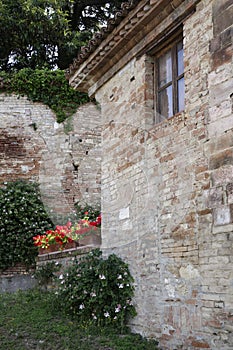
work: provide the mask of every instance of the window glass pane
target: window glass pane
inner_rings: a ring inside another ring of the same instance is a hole
[[[167,52],[159,58],[158,62],[159,68],[159,87],[161,87],[168,83],[172,80],[172,65],[171,50],[170,50]]]
[[[182,79],[178,80],[178,112],[184,110],[184,99],[185,91],[184,78],[180,78]]]
[[[177,45],[177,62],[178,76],[182,74],[183,74],[184,70],[183,55],[183,42],[179,42]]]
[[[159,108],[160,118],[161,121],[173,115],[173,105],[172,90],[172,86],[168,86],[167,88],[159,92],[158,97]]]

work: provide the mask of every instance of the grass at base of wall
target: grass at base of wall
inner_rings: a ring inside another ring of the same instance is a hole
[[[37,289],[24,292],[20,291],[16,293],[8,294],[0,294],[0,350],[12,349],[17,350],[46,350],[127,350],[157,350],[156,342],[143,339],[141,336],[129,333],[122,334],[118,334],[109,329],[101,329],[80,325],[77,321],[57,312],[54,303],[52,292],[43,292]]]

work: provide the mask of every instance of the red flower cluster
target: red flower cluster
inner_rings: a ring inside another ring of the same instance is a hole
[[[96,221],[93,221],[89,222],[90,226],[94,226],[97,227],[101,226],[101,213],[96,219]]]
[[[68,222],[67,225],[61,226],[56,226],[55,230],[48,230],[42,235],[38,235],[33,237],[34,243],[35,246],[43,248],[48,248],[51,244],[55,244],[55,243],[60,245],[60,247],[64,246],[65,244],[69,242],[73,242],[73,238],[70,235],[70,226]]]
[[[101,225],[101,214],[97,217],[96,221],[88,221],[88,212],[86,212],[84,219],[81,220],[73,225],[71,222],[67,222],[67,224],[63,226],[56,225],[55,230],[48,230],[42,235],[38,235],[33,237],[34,245],[41,248],[48,248],[52,244],[59,244],[61,249],[68,243],[79,240],[83,235],[91,232],[91,230],[95,229]]]

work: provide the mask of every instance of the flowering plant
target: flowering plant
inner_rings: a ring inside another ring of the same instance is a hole
[[[95,221],[89,221],[88,212],[85,212],[85,217],[72,225],[72,223],[68,220],[67,224],[62,226],[58,225],[56,227],[54,230],[46,230],[45,234],[39,235],[33,237],[34,245],[41,248],[48,248],[52,244],[59,244],[61,249],[67,244],[65,243],[70,243],[78,240],[87,234],[91,233],[92,230],[94,230],[101,225],[101,215],[98,216]]]
[[[77,317],[81,322],[103,326],[112,325],[117,329],[122,330],[130,318],[136,316],[136,311],[132,301],[134,293],[134,280],[130,273],[128,265],[119,257],[114,254],[109,255],[108,258],[103,258],[101,250],[97,249],[92,251],[84,257],[73,262],[59,277],[59,285],[56,293],[58,301],[62,300],[62,309]]]

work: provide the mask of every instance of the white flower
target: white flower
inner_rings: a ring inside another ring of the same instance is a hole
[[[94,314],[92,314],[94,320],[98,319],[96,318],[98,317]]]
[[[122,283],[121,285],[120,283],[119,288],[123,288],[124,287]]]
[[[109,312],[105,312],[104,315],[106,317],[110,317],[110,316]]]
[[[103,275],[99,275],[99,277],[102,281],[103,280],[107,278]]]
[[[59,279],[63,279],[63,275],[62,273],[59,277]]]
[[[81,310],[85,308],[84,304],[80,304],[82,305],[79,305],[79,309]]]
[[[118,279],[122,279],[122,275],[120,275],[116,278]]]
[[[95,297],[96,295],[95,291],[94,293],[93,291],[90,295],[91,297]]]
[[[121,305],[118,305],[115,309],[115,313],[119,313],[121,309]]]

